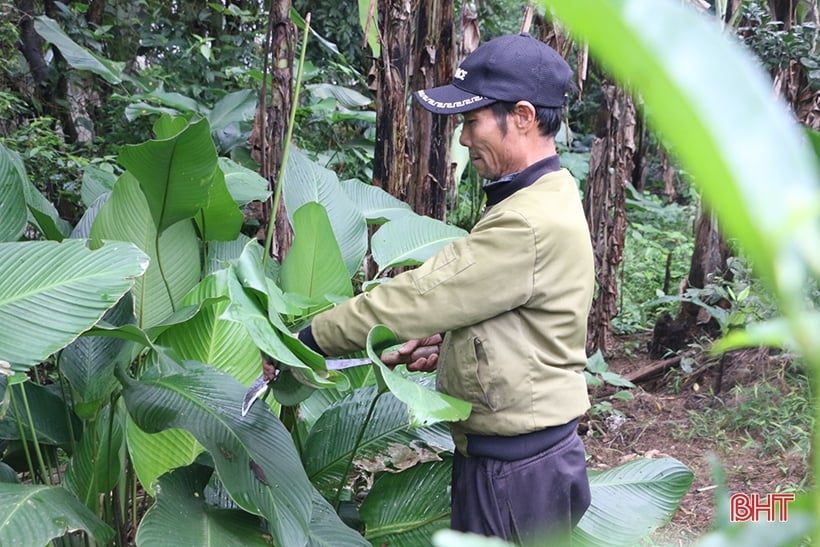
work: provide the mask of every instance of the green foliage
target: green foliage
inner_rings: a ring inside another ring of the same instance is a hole
[[[613,406],[612,401],[627,401],[633,399],[634,395],[627,389],[634,388],[634,384],[616,372],[611,371],[600,350],[588,358],[587,365],[583,371],[587,385],[591,389],[592,407],[589,412],[594,416],[618,415],[623,418],[624,414]],[[603,401],[598,395],[599,389],[606,386],[624,388],[606,396]]]
[[[757,55],[767,70],[788,69],[792,63],[799,64],[805,72],[810,88],[815,91],[820,89],[820,62],[817,57],[816,49],[817,35],[816,21],[812,21],[811,17],[800,18],[792,23],[791,28],[786,30],[783,23],[773,20],[766,2],[756,1],[744,2],[742,6],[743,25],[737,29],[743,40]]]
[[[661,199],[646,193],[639,193],[630,184],[629,189],[631,196],[627,200],[627,215],[628,221],[625,240],[622,281],[619,287],[620,306],[618,314],[613,321],[613,330],[620,333],[633,333],[650,329],[657,315],[672,307],[668,301],[666,307],[659,307],[657,298],[664,295],[661,287],[668,285],[669,293],[677,293],[681,281],[686,278],[693,249],[692,226],[694,219],[694,207],[675,203],[663,203]]]
[[[814,400],[806,373],[798,366],[783,369],[781,376],[774,376],[752,386],[736,385],[719,400],[719,406],[705,406],[697,411],[690,411],[691,428],[681,432],[681,436],[688,438],[696,437],[714,440],[717,446],[731,447],[726,444],[730,434],[739,434],[760,458],[796,457],[808,464],[814,420],[812,411]]]

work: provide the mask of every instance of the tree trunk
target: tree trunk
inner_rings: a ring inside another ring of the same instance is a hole
[[[694,248],[686,283],[686,288],[703,288],[708,284],[715,281],[716,276],[725,276],[727,272],[726,262],[731,253],[728,246],[720,234],[716,217],[706,209],[701,208],[696,222]],[[683,302],[678,315],[678,319],[686,322],[690,329],[697,323],[697,318],[702,308],[694,304]]]
[[[584,206],[591,233],[595,259],[597,292],[588,321],[587,350],[590,354],[599,349],[606,354],[610,346],[611,323],[617,312],[617,277],[623,254],[626,221],[625,210],[626,183],[633,171],[633,160],[635,149],[635,106],[625,90],[606,82],[602,87],[603,102],[590,157],[590,168],[584,200]]]
[[[42,84],[48,79],[48,67],[41,52],[40,47],[42,40],[40,36],[34,31],[34,6],[33,0],[17,0],[16,7],[23,15],[20,19],[19,27],[20,31],[20,39],[18,46],[25,59],[29,66],[33,78],[36,84]]]
[[[287,128],[293,97],[293,73],[295,30],[289,18],[290,1],[272,2],[268,25],[268,39],[266,51],[266,73],[270,72],[272,84],[269,96],[263,83],[259,104],[255,118],[253,131],[249,139],[255,160],[260,164],[260,174],[268,180],[270,190],[274,192],[282,165],[282,158],[287,135]],[[283,259],[292,244],[293,235],[284,205],[284,200],[280,200],[279,206],[274,219],[271,255],[279,260]],[[264,240],[271,223],[273,197],[264,204],[260,214],[260,229],[256,239]]]
[[[453,183],[450,149],[454,128],[454,117],[433,115],[413,100],[407,142],[408,150],[411,158],[410,167],[409,202],[417,213],[445,221],[448,189]],[[416,29],[412,50],[413,68],[412,89],[423,89],[445,84],[449,82],[455,69],[455,48],[453,14],[454,10],[453,0],[433,0],[419,3],[416,19]]]
[[[411,70],[411,50],[413,15],[417,8],[415,0],[379,0],[378,5],[381,46],[381,57],[377,60],[376,129],[376,143],[374,155],[373,183],[401,200],[412,201],[411,191],[409,187],[410,175],[407,139],[408,116],[407,105],[409,75]]]

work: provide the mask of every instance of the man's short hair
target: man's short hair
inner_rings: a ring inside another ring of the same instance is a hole
[[[535,106],[535,118],[538,125],[540,134],[547,137],[554,137],[560,129],[563,116],[564,107],[551,107]],[[514,109],[517,103],[511,102],[503,102],[499,101],[488,106],[492,111],[502,133],[506,135],[507,131],[507,117]]]

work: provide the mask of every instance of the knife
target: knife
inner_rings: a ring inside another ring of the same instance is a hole
[[[254,402],[266,392],[269,386],[269,382],[275,381],[276,378],[269,380],[263,373],[253,382],[247,391],[243,399],[241,410],[241,416],[246,416]],[[330,370],[341,370],[353,367],[372,364],[371,358],[351,358],[349,359],[325,359],[326,368]]]

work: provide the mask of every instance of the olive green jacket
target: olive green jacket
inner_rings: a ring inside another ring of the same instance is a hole
[[[320,315],[312,321],[312,333],[319,346],[331,356],[363,349],[369,329],[376,324],[388,325],[400,339],[421,338],[441,331],[446,333],[439,357],[437,390],[473,403],[472,413],[465,421],[450,424],[455,441],[462,453],[467,454],[465,434],[512,436],[567,423],[590,408],[584,376],[586,327],[595,281],[590,237],[575,181],[565,168],[545,175],[487,210],[468,236],[449,244],[420,267],[407,272]]]

